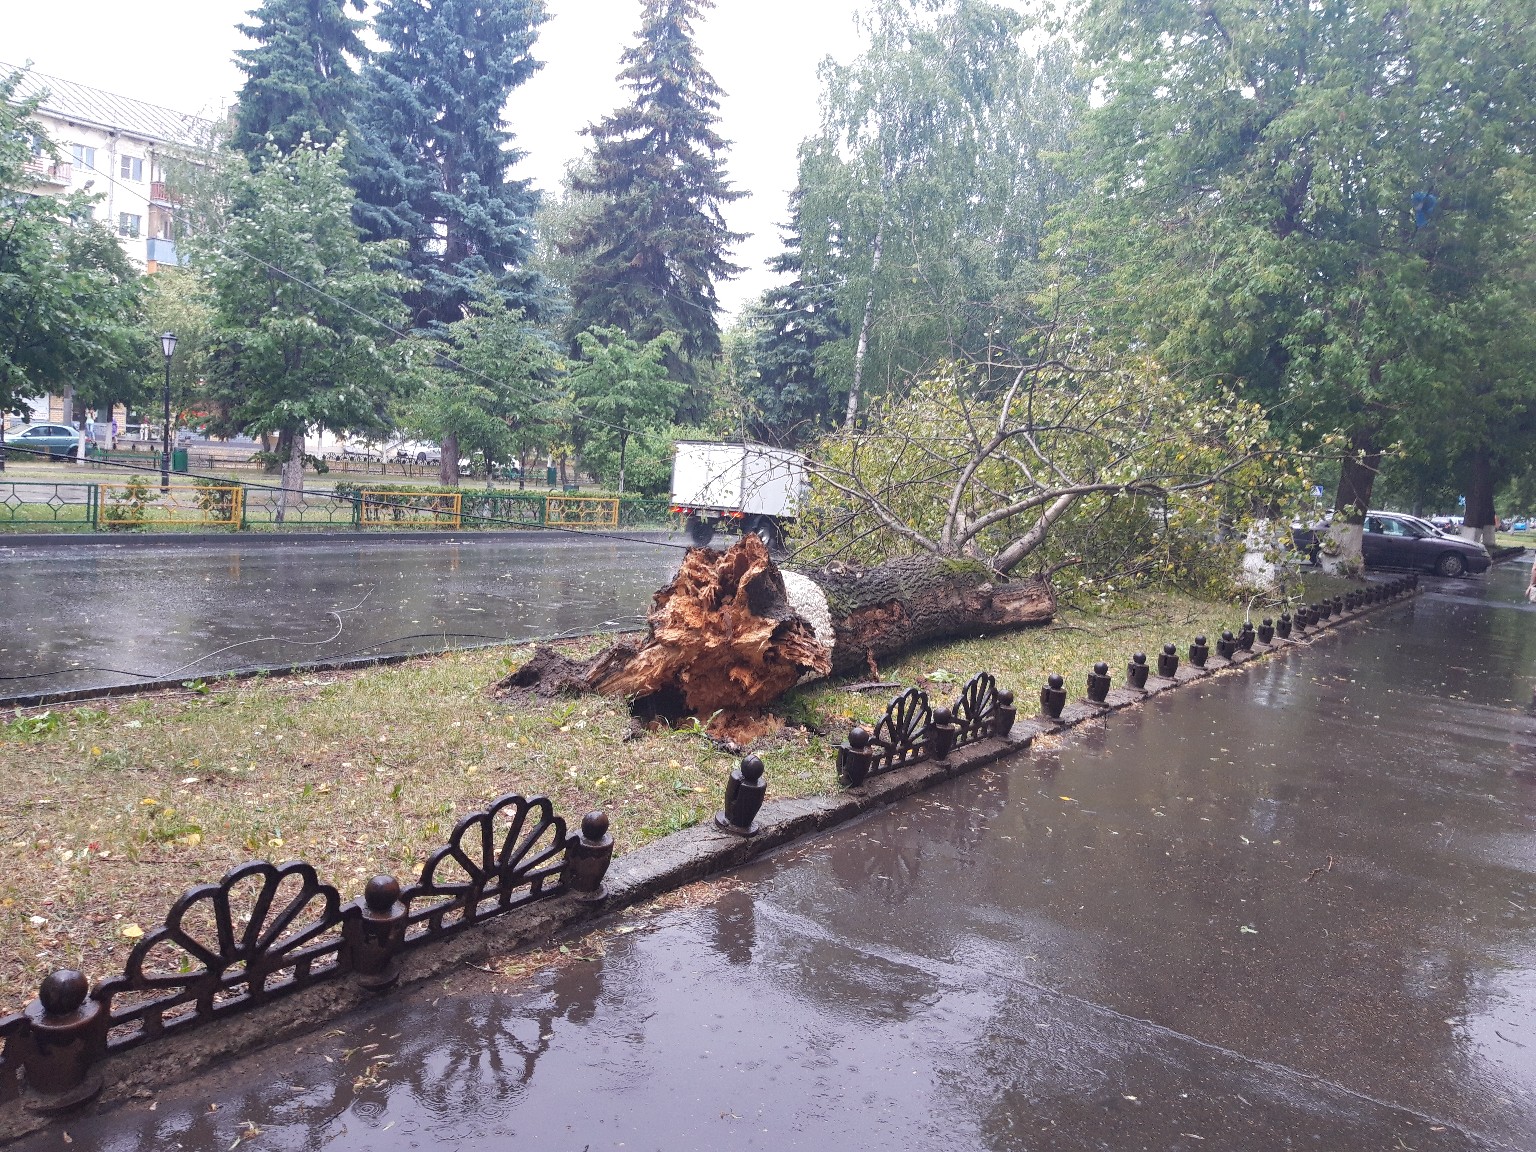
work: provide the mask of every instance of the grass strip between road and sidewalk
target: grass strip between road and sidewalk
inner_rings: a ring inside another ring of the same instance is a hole
[[[700,728],[637,730],[622,700],[594,696],[512,707],[489,698],[488,687],[531,655],[531,646],[436,654],[389,667],[195,684],[182,690],[16,714],[0,724],[3,838],[0,842],[0,1013],[17,1009],[34,995],[40,978],[59,967],[77,967],[94,981],[117,973],[132,942],[160,924],[177,895],[251,858],[305,859],[349,899],[380,871],[414,879],[427,855],[446,841],[456,821],[506,792],[548,796],[571,825],[592,808],[608,812],[620,854],[708,818],[719,808],[726,778],[737,760]],[[1154,653],[1171,640],[1183,651],[1196,632],[1214,636],[1243,619],[1243,607],[1169,594],[1142,594],[1135,601],[1093,611],[1066,610],[1048,627],[927,647],[881,668],[881,680],[925,687],[936,702],[948,702],[971,674],[988,670],[1015,692],[1026,715],[1048,673],[1061,672],[1077,696],[1094,661],[1107,660],[1118,683],[1132,651]],[[835,747],[852,724],[877,721],[893,691],[851,692],[833,682],[799,689],[784,700],[778,714],[787,722],[753,744],[767,765],[770,795],[781,798],[836,790]],[[611,635],[564,642],[571,655],[584,656],[611,642]]]

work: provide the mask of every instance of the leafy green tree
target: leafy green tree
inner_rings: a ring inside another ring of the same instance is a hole
[[[580,416],[577,428],[584,464],[598,476],[615,476],[618,493],[624,493],[626,456],[632,436],[652,434],[668,425],[684,386],[670,377],[665,361],[680,341],[671,333],[662,333],[642,345],[617,328],[598,328],[577,334],[582,360],[571,368],[569,382],[571,396]]]
[[[160,397],[166,374],[159,334],[170,331],[178,337],[171,364],[172,414],[197,410],[213,417],[218,425],[217,413],[210,410],[211,398],[204,386],[209,373],[215,336],[216,304],[211,282],[200,270],[189,267],[165,267],[144,279],[144,319],[140,341],[142,350],[139,402]]]
[[[312,144],[330,145],[351,129],[359,85],[352,61],[364,60],[368,52],[360,36],[364,23],[347,10],[365,11],[364,0],[263,0],[250,14],[253,23],[237,26],[257,46],[236,51],[236,64],[247,75],[235,111],[234,147],[256,163],[263,162],[268,141],[287,154],[307,137]]]
[[[91,216],[91,198],[82,192],[63,197],[33,194],[27,168],[35,162],[58,158],[33,116],[38,100],[17,98],[22,72],[0,76],[0,416],[24,411],[23,401],[54,389],[72,389],[86,405],[131,398],[139,362],[140,280],[113,236]]]
[[[591,210],[582,214],[560,248],[574,263],[568,329],[576,346],[580,333],[600,327],[617,327],[641,343],[671,331],[679,337],[667,363],[674,378],[689,384],[696,378],[694,364],[720,355],[716,282],[740,270],[727,259],[730,248],[742,237],[727,228],[720,209],[743,194],[730,188],[724,169],[725,142],[715,130],[721,90],[699,61],[692,25],[713,0],[644,0],[638,43],[625,51],[620,79],[633,94],[632,101],[587,131],[594,141],[587,163],[571,172],[570,187],[576,194],[595,198]]]
[[[1495,310],[1468,307],[1508,284],[1509,262],[1484,259],[1528,229],[1529,189],[1536,146],[1536,70],[1525,5],[1506,0],[1470,7],[1443,0],[1416,0],[1405,5],[1179,0],[1150,5],[1130,0],[1095,0],[1084,7],[1079,32],[1103,95],[1078,146],[1086,188],[1061,229],[1097,324],[1204,378],[1233,383],[1277,415],[1304,446],[1337,428],[1349,437],[1334,503],[1357,527],[1341,534],[1346,551],[1358,548],[1358,531],[1384,453],[1424,421],[1454,419],[1455,380],[1488,337]]]
[[[407,381],[393,361],[383,326],[404,323],[398,300],[399,276],[378,270],[390,257],[390,246],[362,241],[351,216],[355,201],[342,166],[343,140],[326,148],[302,144],[286,156],[271,149],[259,171],[247,176],[238,190],[236,210],[223,246],[209,258],[216,312],[210,370],[211,384],[235,428],[253,434],[277,433],[279,455],[284,458],[281,518],[293,493],[302,491],[306,429],[317,426],[360,432],[382,432],[387,425],[390,407]]]
[[[868,21],[869,46],[852,64],[823,66],[823,128],[801,148],[798,215],[803,265],[809,282],[833,288],[847,336],[830,344],[822,360],[847,398],[842,423],[854,427],[866,391],[890,388],[943,355],[984,357],[986,346],[1009,339],[1000,322],[1028,314],[1020,306],[1039,285],[1037,263],[1049,211],[1063,199],[1069,186],[1053,155],[1063,150],[1086,90],[1069,48],[1055,40],[1028,48],[1032,29],[1013,9],[985,0],[878,0]]]
[[[1086,348],[1085,341],[1039,341],[1045,355],[1008,364],[1013,376],[1005,390],[988,386],[998,361],[946,362],[870,407],[868,430],[840,431],[823,441],[813,467],[813,495],[800,517],[803,551],[810,563],[856,553],[861,565],[914,554],[946,559],[974,558],[1003,574],[1028,571],[1052,578],[1065,590],[1108,577],[1152,576],[1213,590],[1236,574],[1232,549],[1212,549],[1236,518],[1291,491],[1300,479],[1275,462],[1266,419],[1258,408],[1229,394],[1208,393],[1162,371],[1153,360],[1079,352],[1064,356],[1052,346]]]
[[[462,318],[447,327],[443,339],[419,338],[416,351],[427,360],[426,386],[409,408],[406,421],[412,429],[441,441],[454,439],[461,453],[481,452],[486,459],[488,483],[496,461],[515,460],[525,469],[528,453],[557,437],[566,406],[559,376],[557,351],[545,335],[528,323],[520,311],[506,307],[488,278]]]

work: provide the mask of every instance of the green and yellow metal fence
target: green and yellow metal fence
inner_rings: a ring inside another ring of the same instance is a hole
[[[345,529],[473,530],[521,527],[600,530],[606,529],[677,526],[667,501],[640,497],[585,496],[519,491],[466,489],[462,491],[381,487],[324,489],[285,493],[274,487],[208,480],[178,480],[163,492],[155,475],[120,480],[69,483],[0,480],[0,532],[79,531],[173,531],[190,530],[261,531]]]

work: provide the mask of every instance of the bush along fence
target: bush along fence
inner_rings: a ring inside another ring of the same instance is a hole
[[[447,844],[428,858],[415,884],[403,885],[393,876],[378,875],[349,903],[306,862],[242,864],[217,883],[191,888],[172,907],[164,922],[133,945],[121,974],[95,984],[73,969],[52,972],[25,1010],[0,1019],[0,1108],[19,1100],[29,1112],[47,1115],[76,1107],[102,1090],[101,1061],[158,1040],[183,1034],[329,981],[351,978],[366,993],[382,992],[399,981],[401,957],[502,916],[568,895],[589,915],[608,903],[662,890],[741,862],[788,839],[850,818],[874,803],[890,802],[939,779],[992,762],[1028,746],[1032,739],[1322,632],[1366,609],[1412,593],[1419,579],[1409,575],[1222,633],[1213,654],[1205,636],[1196,636],[1182,661],[1175,644],[1166,644],[1153,666],[1143,652],[1131,655],[1122,688],[1114,689],[1108,664],[1100,661],[1087,676],[1082,699],[1070,704],[1063,676],[1052,673],[1039,692],[1039,714],[1021,719],[1014,695],[985,672],[973,676],[949,705],[934,706],[926,692],[914,687],[894,697],[874,727],[854,726],[836,753],[840,796],[785,801],[785,811],[760,824],[768,787],[763,760],[745,756],[726,780],[722,807],[712,821],[640,849],[667,858],[669,841],[685,842],[646,877],[621,876],[621,896],[611,899],[604,886],[615,851],[606,814],[593,811],[571,832],[547,798],[509,794],[458,822]]]
[[[178,480],[162,491],[156,477],[133,476],[124,480],[74,483],[0,480],[0,532],[209,530],[370,529],[460,530],[558,527],[573,528],[678,527],[667,500],[641,497],[593,496],[471,488],[455,489],[340,482],[332,488],[290,493],[286,509],[281,506],[282,491],[271,486],[209,480]]]
[[[93,1097],[102,1087],[98,1065],[107,1057],[168,1036],[179,1035],[324,982],[350,976],[370,992],[384,990],[397,981],[399,956],[530,905],[570,894],[578,901],[599,901],[615,846],[604,813],[592,812],[571,833],[548,799],[507,795],[458,822],[448,843],[428,858],[416,883],[404,886],[391,875],[370,879],[361,898],[344,904],[336,887],[320,880],[311,864],[252,861],[229,871],[220,882],[190,889],[173,905],[163,925],[145,934],[130,951],[123,974],[91,986],[83,973],[57,970],[43,980],[38,997],[21,1012],[0,1019],[0,1105],[19,1096],[33,1112],[59,1112]]]

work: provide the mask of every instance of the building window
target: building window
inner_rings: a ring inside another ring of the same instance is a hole
[[[120,158],[120,175],[122,179],[138,182],[143,182],[143,162],[142,158],[125,155]]]
[[[75,163],[91,170],[95,170],[96,148],[77,144],[71,145],[71,150]]]
[[[142,216],[125,212],[119,214],[119,236],[133,239],[137,239],[140,235],[142,222]]]

